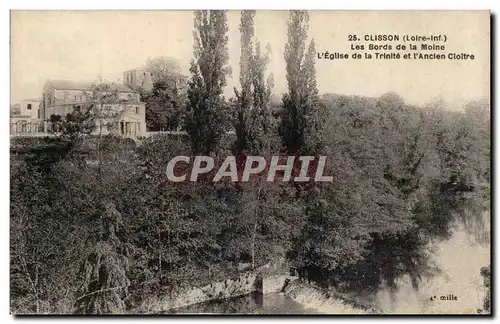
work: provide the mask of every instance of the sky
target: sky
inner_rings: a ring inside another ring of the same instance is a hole
[[[315,39],[317,53],[331,52],[351,53],[348,35],[359,36],[381,34],[418,35],[440,34],[447,35],[446,52],[475,54],[475,59],[466,61],[440,60],[315,60],[319,92],[375,97],[390,91],[398,92],[409,104],[424,104],[439,97],[447,102],[454,104],[459,102],[489,97],[490,87],[490,17],[488,11],[423,12],[387,11],[311,11],[308,36]],[[110,81],[121,81],[123,72],[143,65],[149,57],[164,56],[178,59],[184,73],[188,75],[189,63],[192,58],[193,32],[193,13],[189,11],[11,11],[11,103],[41,96],[43,86],[47,79],[68,79],[92,82],[100,77]],[[287,91],[283,55],[286,39],[286,23],[288,16],[287,11],[257,11],[255,21],[256,37],[264,47],[269,44],[272,51],[268,72],[274,74],[275,84],[274,93],[279,94]],[[240,48],[239,11],[228,11],[230,64],[232,68],[232,75],[228,80],[226,95],[232,95],[232,90],[238,83]],[[358,42],[366,46],[368,42]]]

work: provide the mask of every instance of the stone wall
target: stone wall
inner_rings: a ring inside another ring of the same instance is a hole
[[[217,299],[222,299],[235,297],[249,294],[257,290],[256,282],[258,274],[249,272],[241,274],[237,279],[227,279],[221,282],[217,282],[201,287],[190,286],[180,287],[169,294],[158,297],[145,298],[138,310],[134,310],[134,312],[149,313],[158,313],[165,312],[172,309]]]
[[[257,272],[245,272],[235,279],[228,279],[201,287],[187,285],[183,287],[178,287],[171,292],[159,297],[154,297],[146,298],[134,312],[145,313],[161,313],[174,309],[212,300],[231,298],[250,294],[254,292],[259,292],[265,294],[275,292],[281,292],[286,283],[294,281],[296,277],[285,275],[278,275],[263,277]]]
[[[268,263],[258,268],[254,271],[248,271],[224,281],[216,282],[200,287],[187,284],[181,287],[176,287],[170,292],[159,296],[149,297],[142,301],[141,305],[137,308],[133,310],[133,312],[153,314],[166,312],[170,310],[208,301],[222,299],[231,298],[246,295],[256,292],[264,294],[276,292],[281,292],[286,284],[295,281],[298,277],[282,274],[287,272],[287,265],[283,258],[279,258],[273,262]],[[242,265],[237,268],[243,268],[244,264]]]

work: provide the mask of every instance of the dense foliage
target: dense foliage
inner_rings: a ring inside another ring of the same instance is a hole
[[[290,153],[300,151],[305,154],[313,155],[321,151],[323,124],[321,120],[315,66],[315,43],[312,39],[306,51],[309,16],[307,11],[291,11],[287,26],[287,32],[288,40],[285,46],[284,59],[286,63],[286,75],[288,87],[288,93],[283,96],[283,115],[280,130],[283,144]]]
[[[189,134],[194,151],[205,153],[215,151],[219,145],[222,137],[227,129],[227,118],[226,114],[227,106],[223,94],[227,76],[230,72],[228,48],[228,28],[226,12],[219,10],[212,11],[196,11],[194,19],[194,58],[191,62],[191,77],[188,90],[189,112],[186,117],[186,129]]]
[[[410,275],[416,288],[420,279],[434,272],[430,258],[432,243],[448,237],[457,221],[473,233],[481,233],[480,214],[489,211],[490,171],[490,114],[488,101],[471,102],[464,109],[444,110],[440,102],[424,107],[409,106],[397,94],[389,93],[378,98],[316,94],[314,75],[314,62],[308,58],[314,50],[314,42],[304,56],[306,37],[299,32],[290,32],[286,56],[290,88],[280,107],[281,128],[275,127],[271,112],[276,106],[263,82],[264,64],[256,64],[241,75],[242,86],[232,107],[251,115],[254,108],[266,116],[257,122],[272,136],[283,139],[283,151],[258,139],[249,141],[251,132],[236,132],[236,137],[224,135],[222,107],[231,106],[222,96],[226,59],[227,24],[224,12],[200,12],[195,15],[197,38],[189,94],[188,135],[156,135],[142,140],[142,145],[134,147],[116,137],[62,136],[51,139],[15,139],[11,147],[11,308],[15,313],[121,313],[132,308],[145,297],[184,283],[200,285],[218,280],[238,270],[240,264],[249,264],[253,268],[284,257],[301,277],[344,291],[374,291],[383,283],[394,286],[400,276]],[[168,183],[165,174],[167,162],[175,156],[217,151],[216,160],[221,162],[235,148],[238,141],[248,143],[236,150],[262,154],[301,151],[327,156],[327,170],[334,179],[332,183],[295,185],[291,183],[267,182],[257,177],[248,183],[208,182]],[[305,31],[306,14],[291,12],[289,27]],[[248,45],[249,55],[242,53],[242,60],[261,59],[258,48]],[[250,32],[252,12],[242,15],[242,32]],[[67,128],[67,134],[80,133],[79,127]],[[255,118],[243,118],[242,128]]]
[[[157,81],[153,83],[153,87],[150,92],[142,91],[142,99],[146,104],[146,126],[149,131],[174,131],[179,129],[183,124],[185,108],[185,93],[180,89],[174,83],[166,81]]]
[[[270,47],[266,54],[262,56],[260,42],[255,39],[254,32],[254,23],[255,11],[246,10],[241,13],[240,27],[241,37],[240,76],[240,90],[235,88],[235,97],[232,101],[233,114],[232,118],[236,136],[234,148],[236,152],[240,153],[245,152],[267,152],[273,147],[277,147],[277,139],[273,132],[274,125],[271,120],[271,93],[273,85],[273,76],[269,75],[266,80],[265,73],[269,58]]]

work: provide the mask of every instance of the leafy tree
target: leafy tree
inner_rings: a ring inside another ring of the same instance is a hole
[[[159,81],[154,83],[151,93],[145,95],[143,99],[146,103],[146,122],[147,126],[150,131],[173,130],[177,130],[182,124],[184,112],[184,99],[183,95],[179,93],[177,88],[170,86],[166,81]]]
[[[171,82],[174,81],[174,77],[179,76],[181,71],[180,65],[177,59],[169,57],[164,57],[160,56],[160,57],[149,58],[145,65],[145,70],[151,74],[153,84],[158,83],[166,83],[172,86]]]
[[[312,40],[307,50],[305,49],[307,38],[309,16],[307,11],[290,11],[289,18],[287,25],[287,35],[288,39],[285,49],[284,57],[286,64],[286,69],[288,88],[288,93],[283,96],[283,112],[282,121],[280,127],[280,133],[284,144],[288,151],[293,152],[300,151],[309,154],[316,154],[321,148],[322,128],[319,115],[318,94],[314,67],[315,47],[314,39]]]
[[[225,115],[226,105],[223,95],[223,91],[226,84],[226,77],[230,71],[228,65],[228,52],[227,19],[225,11],[213,10],[215,11],[195,11],[194,26],[194,59],[191,63],[191,78],[188,91],[189,109],[186,120],[186,129],[190,136],[193,150],[197,152],[207,152],[214,151],[220,142],[223,135],[226,131],[227,119]]]
[[[52,162],[50,168],[40,169],[29,161],[17,170],[12,178],[11,205],[12,240],[11,245],[13,276],[17,277],[13,282],[13,291],[18,291],[19,295],[12,300],[21,301],[25,298],[35,298],[36,302],[27,305],[17,304],[16,311],[24,313],[71,312],[72,302],[75,298],[79,263],[88,246],[88,235],[91,231],[87,222],[88,218],[94,211],[95,198],[91,188],[96,186],[89,186],[89,177],[71,162],[70,155],[63,158]],[[33,291],[18,290],[26,279]],[[17,274],[16,268],[25,270]],[[32,190],[26,185],[34,186]]]
[[[301,95],[301,120],[302,128],[301,132],[303,137],[304,145],[304,152],[310,154],[320,153],[324,145],[322,142],[323,136],[324,121],[323,117],[323,111],[320,110],[315,67],[315,58],[316,52],[314,38],[310,43],[307,52],[305,56],[301,74],[304,80],[303,92]]]
[[[272,139],[273,139],[270,108],[271,91],[273,86],[273,79],[271,74],[266,83],[265,76],[265,72],[269,59],[270,48],[264,57],[261,53],[261,47],[259,42],[254,40],[254,21],[255,11],[244,10],[241,14],[240,30],[241,36],[240,79],[241,90],[239,91],[235,88],[236,100],[232,103],[235,109],[234,124],[236,132],[236,137],[235,150],[240,153],[246,151],[254,152],[267,151],[273,146]]]
[[[275,138],[275,128],[273,124],[270,105],[272,90],[274,86],[274,78],[272,74],[265,80],[264,74],[269,60],[270,47],[264,56],[261,56],[260,42],[255,44],[255,54],[253,62],[254,73],[253,82],[253,108],[250,113],[250,119],[248,135],[248,141],[250,150],[267,152],[277,145]]]
[[[101,241],[97,243],[87,257],[82,267],[83,277],[83,281],[80,290],[81,296],[76,299],[76,313],[83,314],[92,314],[123,313],[126,307],[123,299],[126,295],[130,281],[127,276],[129,268],[129,254],[127,245],[122,243],[120,239],[117,235],[122,230],[123,224],[122,217],[112,202],[106,202],[103,207],[104,234]]]
[[[235,148],[237,152],[241,152],[247,148],[247,132],[249,113],[252,107],[252,76],[251,72],[252,66],[254,27],[254,21],[255,11],[249,10],[245,10],[241,12],[240,24],[241,42],[240,67],[240,72],[239,81],[240,79],[241,93],[235,88],[236,101],[234,104],[235,108],[234,124],[236,132],[236,139]]]
[[[471,169],[472,164],[465,156],[478,156],[471,149],[469,136],[462,123],[465,115],[433,109],[424,109],[408,105],[397,95],[390,93],[376,99],[336,96],[330,96],[326,99],[329,110],[329,119],[326,136],[328,143],[327,150],[330,162],[336,174],[335,180],[340,191],[332,187],[335,199],[327,198],[335,211],[343,210],[340,218],[349,217],[358,234],[348,236],[363,238],[360,248],[362,258],[354,263],[322,274],[323,278],[329,277],[333,284],[344,289],[376,289],[383,282],[395,288],[395,279],[405,274],[409,274],[416,288],[421,277],[432,275],[437,271],[432,264],[430,248],[435,240],[445,239],[449,234],[455,221],[470,221],[467,210],[475,199],[476,186],[471,184],[472,176],[463,176],[482,173]],[[356,253],[351,256],[345,256],[344,260],[355,260]],[[349,208],[338,208],[346,203]]]
[[[279,223],[279,218],[275,217],[278,214],[271,214],[270,211],[274,207],[280,191],[272,184],[267,182],[261,178],[256,178],[244,183],[239,186],[237,215],[235,231],[238,235],[235,239],[228,243],[229,250],[234,254],[237,260],[250,261],[252,269],[256,269],[256,265],[260,265],[268,261],[271,254],[268,246],[284,243],[272,239],[270,233],[276,231]],[[262,217],[268,213],[269,217]]]
[[[320,197],[320,191],[313,191],[310,195],[305,212],[307,219],[301,232],[288,255],[294,260],[293,264],[299,269],[299,273],[319,283],[325,283],[330,277],[328,273],[359,260],[359,251],[355,250],[364,248],[358,244],[361,242],[358,238],[352,236],[353,227],[352,220],[336,208],[335,204],[328,204],[326,200]]]

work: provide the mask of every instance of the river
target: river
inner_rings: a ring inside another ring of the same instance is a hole
[[[486,292],[480,272],[481,267],[490,265],[490,253],[489,236],[481,243],[462,229],[456,229],[450,239],[436,245],[433,255],[433,262],[440,271],[438,275],[422,280],[418,291],[414,289],[406,277],[397,281],[399,289],[395,291],[381,286],[376,294],[364,300],[367,304],[376,305],[384,314],[477,314],[479,309],[483,307],[483,303]],[[324,304],[324,300],[301,296],[301,304],[279,292],[261,295],[255,294],[228,299],[205,302],[177,309],[168,313],[196,314],[200,313],[225,314],[302,314],[323,313],[334,314],[355,312],[355,310],[340,303]],[[441,296],[454,297],[450,299],[441,300]],[[485,233],[489,234],[489,228]]]
[[[299,314],[318,313],[313,310],[304,307],[290,298],[280,293],[259,294],[255,293],[254,294],[238,297],[228,299],[211,301],[192,305],[185,307],[169,311],[170,314],[244,314]]]
[[[435,248],[433,261],[436,267],[440,270],[440,274],[421,281],[418,291],[414,290],[409,282],[409,278],[404,278],[398,281],[399,290],[391,293],[389,289],[380,289],[373,301],[386,312],[390,313],[439,314],[477,314],[478,309],[482,308],[486,291],[480,272],[481,268],[490,264],[490,244],[481,244],[473,237],[463,230],[456,230],[449,240],[439,243]],[[439,300],[443,295],[447,300]],[[453,297],[452,299],[445,297]]]

